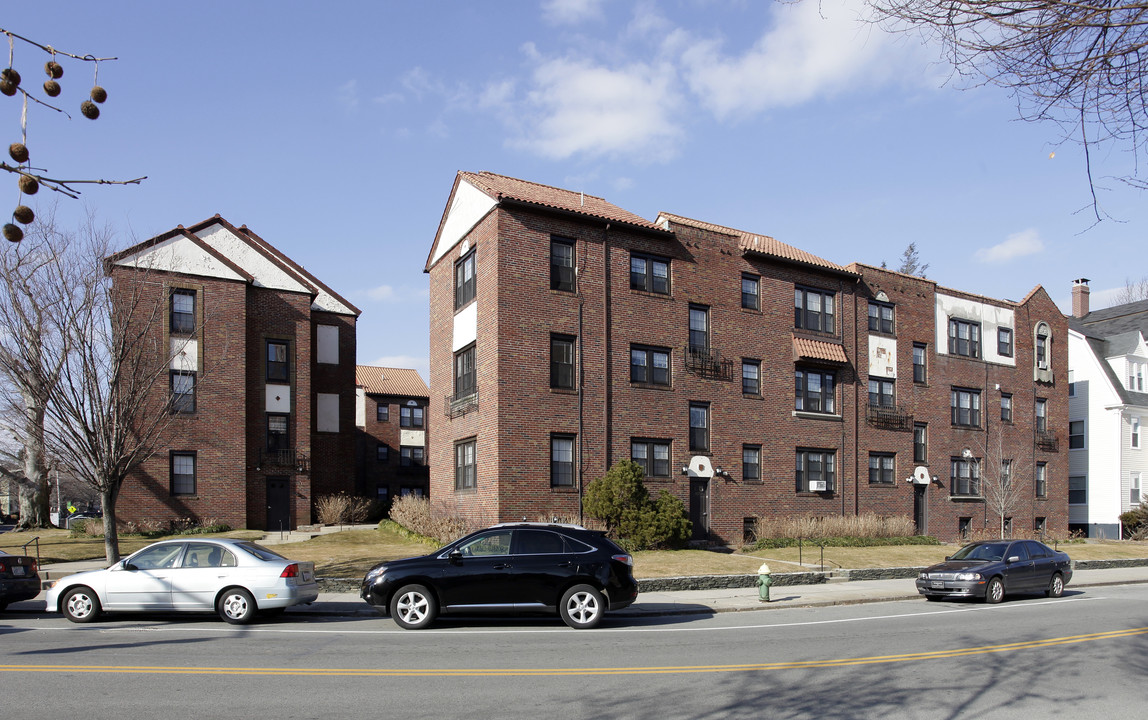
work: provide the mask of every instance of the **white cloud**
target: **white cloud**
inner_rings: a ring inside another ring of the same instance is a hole
[[[890,79],[902,65],[905,53],[915,51],[900,39],[859,20],[863,7],[863,0],[823,0],[816,2],[773,5],[771,25],[752,48],[740,55],[726,56],[721,53],[721,43],[716,40],[694,40],[682,31],[667,35],[666,46],[681,51],[682,71],[688,86],[719,119],[750,115],[772,108],[793,106],[862,86],[874,86]]]
[[[387,355],[379,357],[369,364],[376,366],[396,368],[406,368],[416,370],[424,380],[429,383],[429,357],[424,356],[396,355]]]
[[[395,292],[392,286],[384,284],[368,290],[366,294],[371,300],[382,301],[387,301],[395,298]]]
[[[1038,253],[1044,251],[1044,246],[1037,230],[1033,229],[1028,229],[1023,231],[1010,235],[1002,242],[992,247],[978,249],[974,256],[979,262],[993,264],[1004,263],[1016,258]]]
[[[400,302],[425,299],[429,298],[429,288],[425,287],[414,289],[408,286],[397,288],[388,284],[383,284],[365,291],[365,295],[371,300],[381,302]]]
[[[553,25],[575,25],[586,21],[603,19],[602,5],[604,0],[546,0],[542,5],[542,16],[544,21]]]
[[[551,159],[565,159],[575,155],[624,155],[653,157],[672,151],[672,143],[682,135],[681,128],[671,119],[680,99],[675,89],[675,71],[667,64],[634,63],[619,69],[610,68],[582,59],[555,59],[542,62],[533,73],[533,88],[526,96],[523,136],[510,143]]]

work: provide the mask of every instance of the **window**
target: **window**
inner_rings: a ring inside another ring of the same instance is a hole
[[[194,372],[186,371],[170,371],[171,412],[183,414],[195,413],[196,409],[195,381],[196,377]]]
[[[869,457],[869,483],[890,485],[894,484],[894,463],[895,455],[891,453],[870,452]]]
[[[868,380],[869,403],[870,407],[885,407],[889,408],[894,406],[894,388],[895,384],[894,380],[888,379],[871,379]]]
[[[951,421],[954,426],[980,427],[980,391],[960,388],[951,388]]]
[[[266,378],[268,382],[287,382],[289,378],[288,353],[288,343],[280,341],[267,341],[267,355]]]
[[[424,408],[416,406],[402,406],[400,409],[400,427],[420,428],[424,427]]]
[[[389,404],[382,402],[378,402],[376,406],[377,422],[389,422]]]
[[[454,389],[456,399],[476,393],[475,345],[472,345],[456,353],[454,359]]]
[[[795,409],[800,411],[835,414],[835,376],[834,372],[798,368],[795,373]]]
[[[963,538],[967,538],[969,535],[972,517],[958,517],[958,537]]]
[[[670,475],[670,442],[666,440],[631,440],[631,460],[641,466],[646,477],[652,477],[669,479]]]
[[[339,326],[320,324],[316,326],[316,363],[339,365]]]
[[[179,289],[172,291],[171,297],[170,332],[181,334],[190,334],[194,332],[195,324],[195,309],[196,291]]]
[[[170,491],[172,495],[195,495],[197,491],[196,480],[196,452],[171,452],[170,457]]]
[[[870,300],[868,303],[868,329],[872,332],[878,332],[888,334],[893,334],[894,330],[894,309],[893,305]]]
[[[422,467],[425,463],[425,448],[417,446],[400,446],[400,467]]]
[[[700,451],[704,452],[709,450],[709,405],[701,403],[691,403],[689,409],[689,446],[691,451]]]
[[[1086,504],[1087,499],[1086,476],[1069,476],[1069,483],[1068,503],[1071,505],[1081,505]]]
[[[835,333],[835,295],[829,292],[798,287],[795,290],[795,328],[828,333]]]
[[[662,294],[669,294],[669,259],[637,254],[632,254],[630,265],[630,285],[632,289]]]
[[[389,462],[389,446],[385,444],[379,444],[377,447],[377,461],[387,463],[385,462]]]
[[[913,383],[924,384],[927,382],[926,357],[926,344],[914,343],[913,348],[912,360],[913,366]]]
[[[455,444],[455,490],[472,490],[476,488],[476,441],[472,440],[462,442]]]
[[[980,485],[979,462],[974,458],[952,457],[951,464],[950,492],[952,496],[973,497],[980,497],[981,492]]]
[[[742,390],[744,394],[756,395],[760,395],[760,361],[743,359],[742,364]]]
[[[668,348],[659,348],[640,346],[631,346],[631,374],[630,379],[632,383],[647,383],[657,385],[670,385],[669,362],[670,352]]]
[[[918,464],[927,464],[927,424],[923,423],[914,423],[913,445],[914,449],[914,462]]]
[[[980,358],[980,324],[956,318],[949,318],[949,354],[973,358]]]
[[[574,255],[575,240],[566,238],[552,237],[550,247],[550,289],[560,291],[573,292],[575,288]]]
[[[1140,418],[1136,417],[1131,417],[1130,420],[1131,429],[1130,438],[1130,446],[1133,448],[1140,448]]]
[[[318,432],[340,432],[340,395],[336,393],[316,393],[315,408],[315,427]]]
[[[550,387],[558,389],[575,389],[575,366],[574,359],[575,337],[565,335],[551,335],[550,342]]]
[[[706,353],[709,348],[709,308],[704,306],[690,305],[689,310],[689,348],[691,352]]]
[[[798,449],[796,453],[796,484],[798,492],[835,492],[835,452],[829,450],[807,449]]]
[[[998,355],[1005,357],[1013,357],[1013,332],[1011,328],[998,328]]]
[[[1043,537],[1047,528],[1047,517],[1036,517],[1034,521],[1034,531],[1039,537]]]
[[[283,414],[267,414],[267,450],[271,452],[289,449],[289,435],[288,416]]]
[[[1000,402],[1001,404],[1001,411],[1000,416],[1002,421],[1011,423],[1013,418],[1012,405],[1012,395],[1008,393],[1002,393]]]
[[[476,275],[475,252],[473,250],[455,264],[455,310],[459,309],[474,299],[476,292]]]
[[[552,487],[574,487],[574,436],[566,435],[553,435],[551,439],[551,476],[550,481]]]
[[[1144,389],[1144,364],[1140,363],[1135,364],[1136,371],[1135,378],[1136,382],[1134,390],[1142,392]]]
[[[1069,421],[1069,449],[1081,449],[1085,447],[1084,420]]]
[[[1047,432],[1047,400],[1042,398],[1035,399],[1035,428],[1038,433],[1042,433]]]
[[[1130,478],[1130,490],[1129,501],[1131,506],[1140,506],[1141,472],[1132,472]]]
[[[1043,498],[1047,497],[1047,466],[1045,462],[1036,463],[1036,470],[1034,479],[1036,496],[1039,498]]]
[[[1010,459],[1000,459],[1000,485],[1002,492],[1007,493],[1011,486],[1013,461]]]
[[[1049,365],[1048,362],[1048,331],[1047,326],[1042,323],[1038,326],[1035,338],[1035,360],[1037,368],[1042,369],[1047,369]]]
[[[760,310],[760,279],[758,275],[742,274],[741,281],[741,307],[747,309],[756,310]]]
[[[742,475],[743,482],[761,482],[761,445],[743,445],[743,452]]]

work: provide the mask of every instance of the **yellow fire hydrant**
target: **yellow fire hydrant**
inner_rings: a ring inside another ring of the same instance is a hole
[[[772,579],[770,574],[770,570],[767,564],[762,564],[758,570],[758,579],[757,583],[759,588],[760,602],[766,603],[770,601],[769,593],[769,589],[772,584]]]

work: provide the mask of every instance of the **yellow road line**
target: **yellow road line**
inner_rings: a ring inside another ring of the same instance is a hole
[[[1035,649],[1148,634],[1148,626],[1121,630],[1002,644],[914,653],[838,659],[723,665],[592,668],[559,668],[539,669],[521,668],[357,669],[139,666],[59,665],[0,665],[0,672],[15,673],[121,673],[144,674],[278,676],[345,677],[498,677],[628,675],[748,672],[857,666],[861,665],[914,662]]]

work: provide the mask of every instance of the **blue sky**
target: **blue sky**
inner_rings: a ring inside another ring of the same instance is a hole
[[[1067,310],[1072,278],[1089,277],[1094,309],[1105,304],[1105,293],[1144,276],[1145,196],[1110,178],[1128,173],[1134,159],[1119,148],[1101,148],[1092,157],[1104,210],[1117,219],[1094,226],[1083,155],[1077,145],[1060,143],[1061,128],[1017,121],[1014,101],[1000,89],[970,87],[954,80],[936,49],[856,23],[859,5],[852,0],[783,4],[697,0],[628,3],[582,0],[471,2],[115,2],[6,3],[0,26],[67,52],[120,58],[100,65],[99,79],[110,95],[97,122],[31,107],[28,142],[34,163],[55,177],[125,179],[148,175],[140,187],[89,187],[80,201],[63,201],[59,211],[65,222],[89,208],[121,231],[124,245],[219,213],[235,224],[246,224],[360,307],[358,362],[416,368],[427,377],[427,277],[422,270],[457,170],[490,171],[597,195],[651,220],[662,210],[774,237],[839,263],[897,264],[908,242],[916,242],[929,276],[945,286],[1017,301],[1039,283]],[[65,60],[63,104],[77,107],[91,83],[91,66]],[[17,42],[14,62],[34,88],[43,82],[44,53]],[[18,140],[20,116],[16,99],[0,98],[0,123]]]

